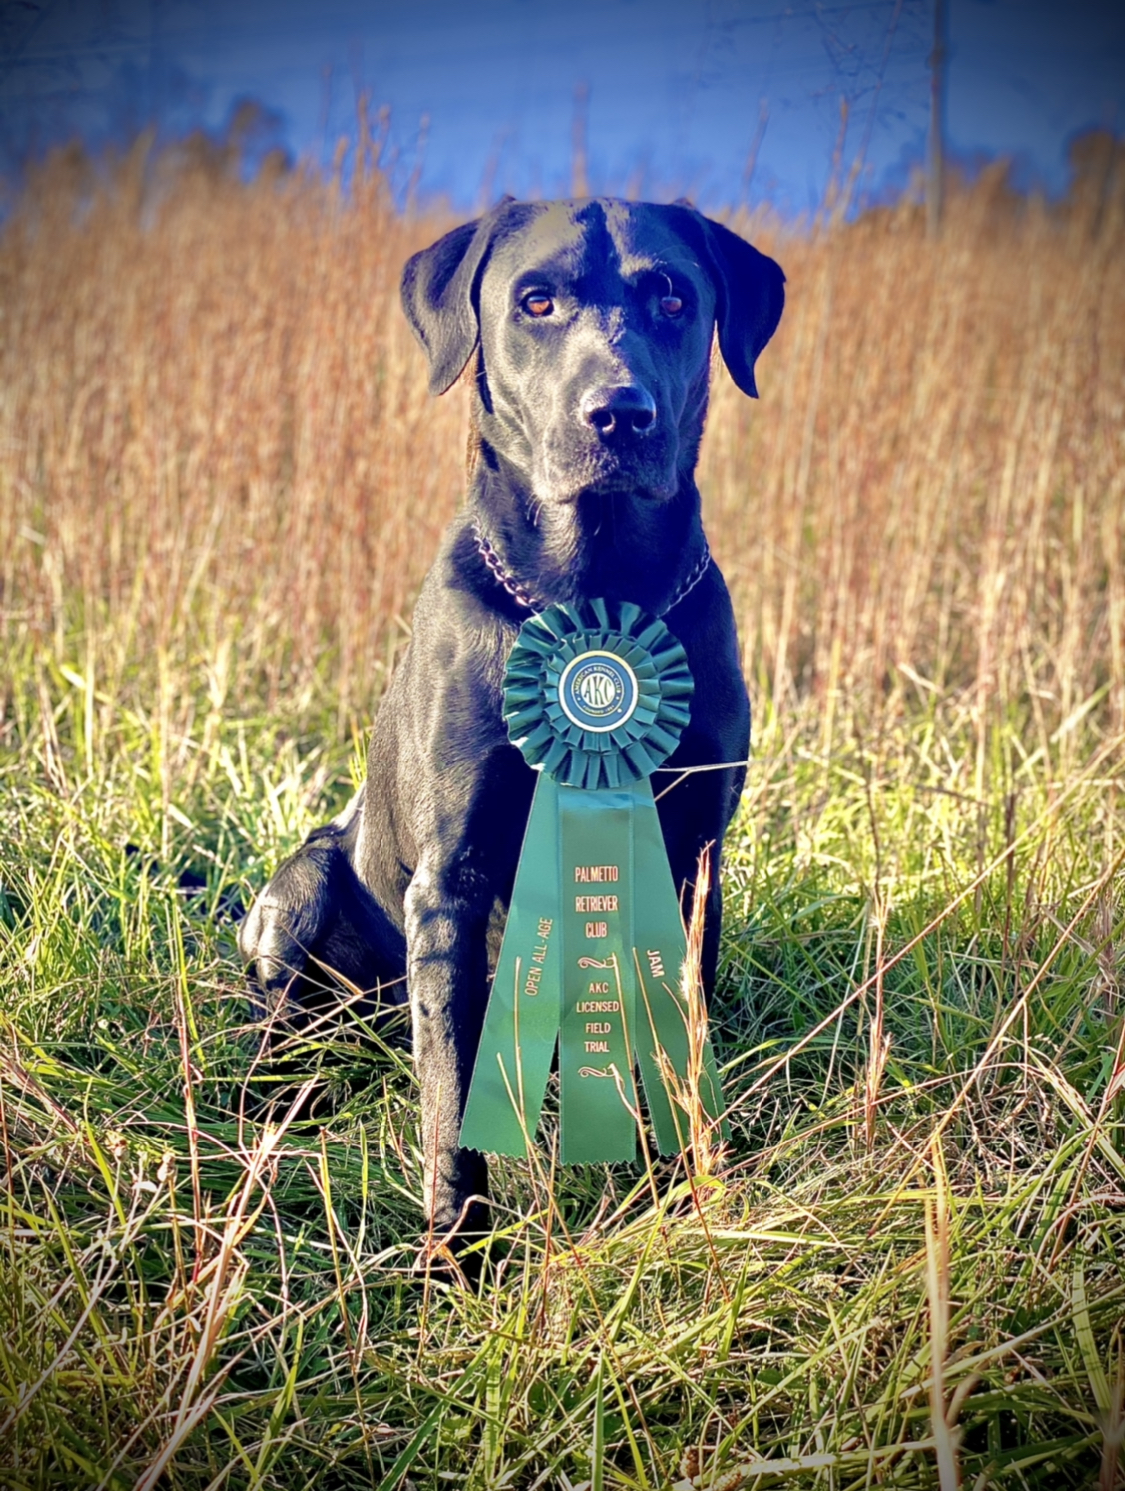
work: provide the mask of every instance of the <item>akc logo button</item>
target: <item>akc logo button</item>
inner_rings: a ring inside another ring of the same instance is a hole
[[[559,680],[559,703],[567,718],[582,729],[596,733],[610,732],[623,724],[632,716],[638,701],[637,679],[631,667],[615,653],[599,650],[582,653],[568,663]]]

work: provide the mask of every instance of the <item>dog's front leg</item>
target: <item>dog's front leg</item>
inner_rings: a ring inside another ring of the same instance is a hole
[[[487,1002],[487,927],[495,895],[481,871],[463,861],[440,861],[436,855],[419,864],[405,898],[408,971],[414,1055],[420,1086],[426,1212],[436,1242],[454,1231],[460,1238],[484,1229],[487,1164],[478,1152],[459,1148],[458,1135]]]

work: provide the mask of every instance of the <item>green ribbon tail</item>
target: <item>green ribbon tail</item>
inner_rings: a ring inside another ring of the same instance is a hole
[[[635,1025],[635,980],[632,968],[633,789],[584,789],[562,785],[558,788],[561,875],[563,980],[560,1049],[560,1159],[565,1164],[636,1159],[638,1096],[634,1079],[632,1054]]]
[[[706,1113],[729,1138],[718,1072],[705,1022],[692,1032],[680,979],[687,941],[649,778],[618,789],[576,788],[558,784],[543,771],[537,781],[460,1133],[462,1147],[525,1158],[536,1132],[558,1037],[560,1086],[560,1160],[565,1164],[635,1160],[639,1106],[633,1063],[639,1063],[659,1151],[668,1154],[685,1149],[694,1087]]]
[[[729,1138],[729,1125],[723,1117],[725,1104],[707,1026],[689,1035],[688,1007],[681,986],[681,972],[686,953],[686,936],[650,780],[646,777],[633,784],[633,906],[635,975],[640,994],[635,1043],[649,1109],[660,1152],[666,1154],[685,1149],[689,1129],[683,1100],[690,1101],[693,1080],[708,1117],[720,1120],[722,1137]]]
[[[536,1132],[559,1027],[561,958],[559,920],[559,786],[544,772],[539,772],[536,785],[460,1133],[461,1147],[525,1158]]]

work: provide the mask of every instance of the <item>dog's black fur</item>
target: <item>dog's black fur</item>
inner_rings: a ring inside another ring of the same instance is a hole
[[[474,451],[466,505],[451,523],[418,599],[411,642],[377,715],[364,786],[341,816],[315,833],[277,872],[244,921],[239,945],[269,1006],[309,1003],[330,969],[367,992],[406,978],[421,1099],[427,1209],[435,1233],[471,1234],[484,1223],[485,1159],[457,1146],[458,1130],[535,780],[501,722],[501,688],[506,658],[527,612],[520,589],[541,604],[590,596],[627,599],[666,619],[686,650],[695,685],[691,721],[669,765],[683,767],[745,760],[749,741],[749,708],[728,591],[714,563],[685,598],[672,604],[706,551],[694,470],[706,412],[713,331],[732,378],[755,397],[754,363],[782,315],[784,277],[775,262],[686,204],[660,206],[598,199],[529,205],[508,201],[409,260],[401,283],[404,310],[429,359],[431,393],[443,394],[472,361]],[[720,843],[741,791],[743,772],[737,765],[690,776],[659,804],[675,884],[690,889],[701,850]],[[715,864],[706,927],[704,978],[710,988],[716,964],[721,905]],[[507,588],[485,561],[481,534],[502,566]]]

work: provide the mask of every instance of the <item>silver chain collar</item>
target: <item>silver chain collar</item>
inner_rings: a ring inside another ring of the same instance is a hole
[[[551,603],[536,596],[505,570],[502,560],[474,519],[473,531],[477,541],[478,552],[498,584],[523,608],[537,614],[545,609]],[[703,552],[692,570],[677,590],[670,603],[656,615],[666,616],[681,603],[702,580],[712,562],[711,553],[705,539]]]

